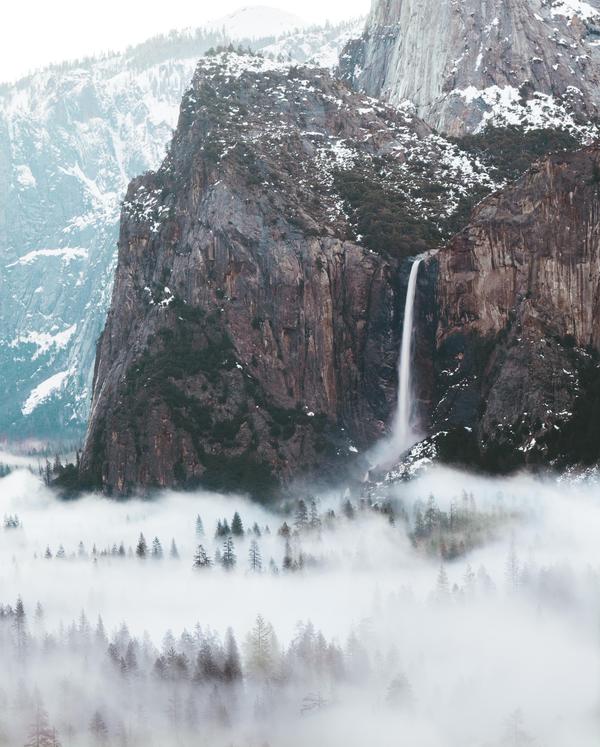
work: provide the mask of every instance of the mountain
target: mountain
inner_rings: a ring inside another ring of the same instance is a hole
[[[13,440],[32,436],[53,439],[76,438],[81,434],[89,411],[95,345],[103,327],[114,276],[120,205],[131,177],[159,166],[176,123],[181,99],[190,82],[199,57],[211,48],[230,41],[219,31],[199,30],[173,33],[158,37],[120,54],[54,66],[14,84],[0,87],[0,365],[0,436]],[[238,39],[259,49],[275,46],[272,53],[303,62],[327,48],[333,65],[336,51],[347,41],[348,26],[302,29],[300,41],[289,33],[279,40],[272,35],[260,40]],[[259,12],[269,34],[292,19],[276,11],[271,24],[263,8]]]
[[[246,39],[253,40],[263,40],[268,37],[279,37],[309,25],[298,15],[268,6],[248,6],[206,24],[207,30],[223,34],[223,36],[232,40]]]
[[[456,230],[458,216],[480,188],[489,192],[495,186],[479,161],[433,133],[410,109],[401,111],[355,93],[320,68],[295,66],[231,52],[203,58],[183,100],[177,129],[162,168],[131,181],[123,207],[116,277],[110,310],[97,355],[92,409],[81,466],[85,484],[125,495],[137,487],[205,485],[215,489],[248,490],[260,497],[300,475],[335,474],[335,466],[371,446],[384,432],[396,405],[396,372],[407,256],[438,245]]]
[[[526,123],[535,127],[585,123],[597,118],[600,98],[600,4],[598,0],[471,0],[376,0],[361,38],[349,43],[341,57],[340,71],[345,80],[360,90],[396,105],[408,100],[415,104],[419,116],[441,132],[455,135],[480,131],[488,124],[501,125]]]

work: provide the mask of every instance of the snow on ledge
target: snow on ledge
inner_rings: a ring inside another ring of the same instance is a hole
[[[590,21],[597,18],[600,14],[598,10],[588,3],[581,0],[557,0],[551,9],[551,15],[553,18],[559,16],[565,17],[571,19],[576,16],[585,21]]]
[[[84,259],[88,257],[88,253],[87,249],[76,247],[64,247],[66,248],[46,249],[40,249],[31,251],[10,264],[6,265],[6,269],[18,265],[27,265],[31,264],[38,259],[42,257],[53,257],[62,259],[63,262],[68,263],[76,259]]]
[[[58,350],[63,349],[67,346],[71,339],[77,328],[76,323],[61,332],[54,334],[43,332],[29,331],[24,334],[19,336],[10,343],[10,347],[14,348],[20,345],[35,345],[37,349],[31,360],[34,361],[54,348]]]
[[[63,388],[71,371],[67,370],[58,373],[47,379],[34,388],[21,409],[22,414],[26,416],[30,415],[37,407]]]

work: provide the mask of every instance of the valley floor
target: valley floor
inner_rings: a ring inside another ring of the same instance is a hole
[[[274,511],[231,495],[167,493],[152,501],[115,502],[93,496],[62,503],[32,473],[17,470],[0,480],[0,665],[0,745],[240,745],[421,745],[425,747],[596,744],[600,690],[597,633],[600,580],[597,547],[600,513],[595,484],[567,484],[522,477],[494,481],[437,468],[372,500],[340,493],[299,496],[296,504]]]

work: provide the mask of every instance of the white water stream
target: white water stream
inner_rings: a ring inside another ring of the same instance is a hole
[[[392,464],[419,439],[415,430],[413,421],[414,413],[414,395],[412,378],[413,358],[412,352],[414,333],[414,312],[418,273],[423,257],[419,257],[413,263],[410,274],[405,305],[400,356],[398,360],[398,382],[397,407],[389,438],[377,447],[373,455],[375,466],[387,466]]]

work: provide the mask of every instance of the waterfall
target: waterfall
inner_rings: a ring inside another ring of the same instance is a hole
[[[398,361],[398,381],[397,406],[390,436],[387,440],[377,446],[373,454],[373,462],[376,466],[383,467],[392,465],[397,459],[404,452],[418,440],[418,436],[413,428],[412,418],[413,412],[412,365],[412,347],[414,331],[414,310],[418,273],[423,257],[418,257],[412,264],[407,291],[404,314],[400,355]]]
[[[412,372],[412,347],[414,328],[414,309],[418,272],[422,259],[418,258],[413,263],[410,274],[405,305],[401,349],[398,361],[398,381],[397,408],[390,440],[395,452],[395,457],[399,455],[414,443],[415,435],[412,426],[413,405]]]

